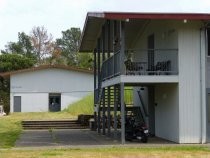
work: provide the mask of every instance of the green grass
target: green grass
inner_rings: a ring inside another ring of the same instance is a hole
[[[24,150],[25,149],[17,150],[4,150],[0,151],[1,157],[2,158],[6,158],[10,157],[15,158],[37,158],[35,157],[44,158],[61,158],[59,157],[66,158],[99,158],[125,158],[130,157],[128,158],[145,157],[155,157],[160,158],[164,157],[169,158],[184,158],[188,157],[192,158],[203,157],[208,157],[210,156],[210,152],[209,148],[205,147],[195,146],[176,146],[172,147],[159,147],[155,148],[147,147],[141,148],[143,147],[121,147],[99,148],[88,148],[66,149],[34,149],[28,150],[30,149]]]
[[[18,138],[22,130],[21,123],[22,120],[39,120],[62,119],[67,119],[76,118],[76,116],[73,116],[67,112],[45,112],[39,113],[33,112],[35,113],[14,113],[10,115],[2,117],[0,117],[0,148],[9,148],[14,146],[15,144],[15,142]]]
[[[76,116],[74,115],[85,114],[93,114],[94,110],[93,112],[94,102],[94,95],[93,94],[89,95],[78,101],[70,105],[68,105],[70,106],[63,111],[66,112],[71,113],[69,114]]]

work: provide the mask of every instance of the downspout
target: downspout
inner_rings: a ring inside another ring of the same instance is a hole
[[[200,98],[201,112],[200,110],[201,118],[201,127],[200,125],[201,131],[201,142],[202,144],[206,143],[206,92],[206,86],[205,82],[206,82],[205,76],[206,64],[205,60],[206,52],[206,34],[205,27],[200,29]],[[203,42],[205,43],[203,48]],[[204,61],[203,59],[204,57]]]

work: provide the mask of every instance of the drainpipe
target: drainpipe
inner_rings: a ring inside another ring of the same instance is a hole
[[[206,143],[206,134],[207,136],[206,129],[206,111],[206,77],[205,72],[206,68],[206,64],[205,59],[206,61],[207,42],[206,40],[207,38],[206,32],[206,28],[201,28],[200,31],[200,97],[201,113],[200,111],[201,117],[201,142],[202,144]],[[203,47],[203,43],[205,43],[204,45]]]

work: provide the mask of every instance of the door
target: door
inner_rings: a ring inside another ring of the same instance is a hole
[[[50,112],[54,112],[61,111],[61,94],[56,94],[58,93],[54,94],[53,93],[49,94],[49,110]]]
[[[14,104],[13,111],[16,112],[21,112],[21,96],[14,96]]]
[[[148,37],[148,69],[151,71],[153,71],[154,65],[154,34],[153,34],[149,36]]]
[[[155,93],[154,90],[154,86],[148,86],[148,105],[149,121],[149,130],[151,135],[154,136],[155,136],[155,103],[154,99],[155,101],[155,95],[154,97]]]

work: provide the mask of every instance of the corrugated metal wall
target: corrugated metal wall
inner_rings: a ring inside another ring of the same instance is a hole
[[[198,25],[192,28],[193,24],[187,24],[179,30],[178,44],[179,42],[179,130],[180,136],[179,143],[201,143],[201,116],[200,93],[200,30]]]

